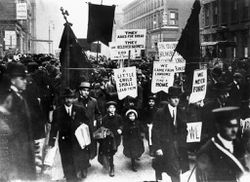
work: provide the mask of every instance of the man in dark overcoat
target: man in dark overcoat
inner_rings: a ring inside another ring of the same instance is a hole
[[[79,93],[80,95],[78,99],[78,104],[82,106],[85,109],[87,117],[88,117],[89,121],[90,132],[92,133],[97,130],[98,126],[100,125],[101,113],[98,106],[97,100],[89,95],[90,91],[90,83],[88,82],[81,82],[79,88]],[[90,156],[92,160],[97,154],[97,142],[93,140],[90,146]]]
[[[35,180],[36,178],[35,158],[34,147],[34,139],[32,129],[32,124],[30,120],[30,114],[26,99],[24,98],[23,93],[26,89],[27,84],[26,75],[26,70],[25,66],[19,63],[14,63],[10,62],[12,63],[8,63],[6,72],[10,78],[11,86],[10,85],[11,93],[13,100],[13,105],[10,111],[12,115],[12,126],[13,136],[11,144],[13,151],[13,158],[15,170],[18,179],[26,181],[31,180]]]
[[[78,180],[78,179],[86,177],[87,173],[87,168],[90,167],[89,160],[89,150],[87,146],[83,149],[81,148],[75,135],[76,129],[83,123],[88,124],[88,118],[87,118],[83,108],[74,104],[73,103],[75,99],[75,93],[67,87],[63,94],[64,100],[64,104],[60,106],[54,111],[50,134],[49,143],[50,146],[54,146],[56,136],[59,131],[58,140],[59,149],[61,156],[62,166],[67,182],[73,182]]]
[[[155,153],[156,157],[153,161],[153,167],[155,170],[156,176],[156,180],[162,180],[161,172],[165,172],[171,177],[172,181],[176,182],[180,182],[180,173],[185,172],[189,169],[188,157],[186,147],[186,141],[187,131],[185,119],[185,113],[178,106],[180,98],[181,93],[181,89],[177,87],[170,87],[168,95],[169,99],[168,98],[169,103],[162,108],[158,110],[155,116],[152,132],[152,137],[153,149]]]
[[[199,152],[197,156],[197,161],[196,178],[198,182],[208,182],[221,181],[234,182],[238,181],[239,177],[243,174],[245,170],[239,159],[243,157],[244,152],[242,144],[237,139],[237,134],[239,127],[239,116],[238,107],[226,106],[228,107],[218,108],[213,110],[218,129],[218,133],[204,145],[202,147]]]

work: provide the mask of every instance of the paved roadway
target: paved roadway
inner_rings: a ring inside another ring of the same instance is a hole
[[[131,169],[130,159],[125,157],[123,154],[123,147],[124,146],[120,145],[116,154],[114,157],[115,171],[115,177],[110,177],[107,170],[106,172],[101,165],[97,160],[97,157],[91,161],[91,166],[88,171],[88,175],[87,178],[83,179],[82,182],[119,182],[134,182],[153,181],[155,180],[154,171],[151,166],[152,159],[149,155],[148,148],[146,140],[144,140],[145,148],[145,153],[141,156],[140,161],[137,161],[137,172],[133,172]],[[52,169],[47,171],[48,175],[40,180],[41,182],[50,181],[64,182],[62,169],[60,161],[60,157],[59,152],[55,160],[55,164]],[[171,182],[170,178],[166,175],[163,175],[164,181]],[[185,182],[189,173],[187,172],[182,182]],[[189,181],[192,182],[193,180]]]

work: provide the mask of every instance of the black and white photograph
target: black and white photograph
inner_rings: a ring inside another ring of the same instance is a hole
[[[250,182],[250,0],[0,0],[0,182],[158,182]]]

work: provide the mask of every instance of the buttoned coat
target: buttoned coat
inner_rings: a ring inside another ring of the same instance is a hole
[[[12,165],[15,172],[16,179],[26,180],[32,180],[36,179],[35,159],[34,146],[34,140],[32,128],[32,124],[30,120],[30,114],[28,106],[26,100],[19,94],[12,90],[11,94],[13,98],[13,105],[10,111],[11,112],[10,127],[12,132],[12,136],[10,140],[12,155]]]
[[[90,166],[89,161],[89,156],[90,156],[88,146],[82,150],[75,136],[75,131],[82,123],[89,124],[88,118],[87,118],[83,108],[73,104],[72,109],[71,116],[67,113],[64,105],[61,105],[54,111],[50,134],[49,145],[52,146],[54,145],[55,139],[57,132],[59,132],[59,136],[58,140],[59,148],[61,156],[62,164],[64,173],[66,178],[71,179],[77,178],[75,173],[82,169],[86,168]]]
[[[90,133],[93,134],[93,132],[97,130],[98,126],[100,125],[99,121],[101,118],[101,113],[99,109],[98,104],[96,99],[92,97],[88,97],[87,99],[79,98],[77,104],[81,106],[85,109],[86,113],[87,118],[88,116],[89,121]],[[91,159],[93,159],[97,154],[97,142],[94,140],[92,140],[92,142],[89,148],[90,148]],[[95,119],[97,123],[95,127],[94,123]]]
[[[187,157],[186,143],[187,129],[185,119],[185,113],[181,109],[177,107],[177,111],[176,120],[177,125],[176,128],[173,124],[173,119],[171,115],[167,104],[164,107],[158,110],[155,116],[153,125],[152,134],[153,151],[156,151],[160,149],[164,152],[162,157],[157,157],[153,162],[153,168],[158,171],[167,172],[171,176],[178,176],[181,169],[183,173],[189,169],[188,156]]]

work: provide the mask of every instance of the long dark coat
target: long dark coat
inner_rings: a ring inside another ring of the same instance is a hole
[[[59,130],[59,136],[58,141],[64,174],[67,179],[76,179],[76,173],[80,170],[90,167],[89,160],[90,155],[88,146],[82,150],[75,136],[75,130],[83,123],[88,124],[88,119],[86,116],[83,108],[79,106],[73,105],[72,112],[71,116],[68,115],[65,109],[65,105],[59,106],[55,111],[54,110],[49,142],[50,147],[54,145],[56,135]]]
[[[88,97],[87,99],[79,98],[79,99],[77,104],[81,106],[85,109],[86,113],[87,118],[88,116],[89,122],[90,133],[93,134],[94,131],[96,131],[100,124],[99,122],[101,118],[101,113],[99,109],[98,104],[96,99],[92,97]],[[90,158],[93,159],[97,154],[97,142],[94,140],[92,140],[92,142],[90,146],[89,145],[90,153]],[[98,121],[97,122],[97,126],[94,126],[94,120]]]
[[[227,155],[216,147],[212,140],[210,140],[202,147],[197,156],[197,161],[196,178],[198,182],[203,182],[225,181],[229,181],[231,182],[236,181],[237,176],[238,176],[243,173],[240,169],[232,159]],[[242,155],[238,152],[241,147],[236,144],[234,147],[235,154],[234,154],[236,158],[238,158]],[[214,141],[223,148],[227,150],[220,141],[217,137],[214,137]]]
[[[133,122],[127,119],[126,119],[124,123],[123,134],[123,144],[124,148],[123,153],[126,157],[131,158],[138,158],[142,155],[144,151],[144,147],[143,140],[141,135],[142,127],[140,121],[136,119],[134,122],[133,120]]]
[[[152,135],[153,151],[158,151],[156,150],[160,149],[164,152],[162,157],[158,157],[154,160],[153,164],[153,168],[158,171],[167,172],[171,176],[179,176],[179,169],[183,172],[187,171],[189,168],[188,158],[186,146],[186,141],[187,131],[185,119],[185,113],[179,108],[177,108],[177,114],[176,119],[177,127],[174,127],[173,120],[168,108],[168,105],[165,105],[163,108],[158,110],[155,116],[154,122],[153,124]]]
[[[18,95],[13,91],[12,90],[11,94],[13,97],[13,106],[11,109],[11,130],[13,135],[12,135],[10,143],[11,143],[11,147],[13,158],[12,158],[14,170],[18,179],[27,180],[32,180],[36,179],[35,159],[34,148],[34,139],[32,129],[32,124],[30,121],[30,116],[28,106],[26,100]]]

